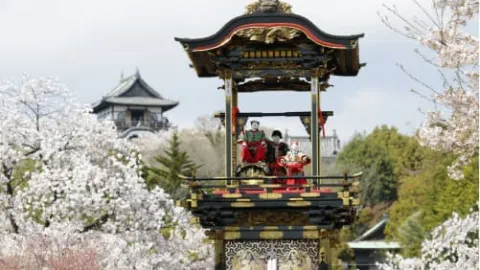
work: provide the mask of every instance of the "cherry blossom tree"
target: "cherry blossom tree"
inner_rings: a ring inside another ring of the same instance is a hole
[[[434,270],[455,270],[478,269],[479,265],[478,226],[479,216],[479,212],[475,211],[464,218],[462,218],[454,212],[453,216],[438,227],[433,231],[430,239],[425,240],[422,244],[422,254],[421,258],[404,258],[399,255],[395,255],[389,254],[386,262],[378,265],[381,270]]]
[[[28,256],[28,251],[42,250],[26,244],[47,242],[52,250],[74,250],[82,245],[89,250],[94,250],[102,269],[201,269],[211,265],[210,246],[203,243],[204,235],[201,229],[189,225],[189,214],[182,208],[175,207],[174,203],[162,189],[158,188],[149,191],[139,173],[140,169],[138,150],[126,140],[118,139],[114,124],[110,121],[98,121],[88,107],[79,105],[66,87],[53,78],[46,77],[38,78],[24,77],[20,83],[6,82],[0,85],[0,238],[0,257]],[[44,263],[53,263],[59,259],[45,254]],[[169,237],[159,233],[166,228],[170,230]]]
[[[432,12],[427,11],[418,1],[414,1],[425,16],[425,20],[415,17],[411,20],[407,19],[399,13],[394,6],[384,6],[387,10],[405,24],[403,31],[394,27],[387,16],[382,16],[383,22],[393,30],[417,42],[422,46],[430,50],[430,54],[415,50],[420,57],[440,70],[444,81],[442,89],[430,86],[409,73],[402,67],[405,72],[418,82],[432,91],[432,95],[426,96],[418,92],[417,93],[434,102],[435,110],[426,113],[426,119],[418,134],[421,143],[434,149],[452,152],[458,157],[449,168],[449,174],[451,178],[458,180],[463,178],[462,168],[470,163],[473,156],[478,155],[479,139],[479,41],[478,36],[469,32],[469,25],[478,24],[479,0],[432,0]]]

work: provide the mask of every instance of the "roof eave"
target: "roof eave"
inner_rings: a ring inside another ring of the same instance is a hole
[[[175,41],[180,42],[186,50],[192,50],[197,47],[201,46],[205,46],[205,44],[213,44],[229,36],[234,34],[236,28],[247,26],[253,24],[280,23],[292,23],[298,26],[302,26],[306,29],[315,33],[315,35],[327,40],[328,41],[334,40],[348,49],[349,47],[348,43],[352,40],[357,40],[364,37],[364,33],[353,35],[332,35],[321,30],[309,20],[307,18],[293,14],[277,14],[273,15],[257,14],[250,15],[243,15],[234,18],[228,22],[219,30],[214,34],[210,36],[201,38],[181,38],[175,37]]]

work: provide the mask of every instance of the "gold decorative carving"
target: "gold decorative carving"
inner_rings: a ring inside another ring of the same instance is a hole
[[[301,55],[300,51],[296,50],[278,50],[272,51],[274,50],[270,50],[266,51],[246,51],[242,52],[242,56],[243,58],[252,59],[259,58],[257,59],[270,58],[296,58],[300,56],[302,56]]]
[[[261,258],[257,251],[249,249],[245,249],[238,251],[235,255],[232,263],[233,269],[244,270],[260,270],[265,269],[265,263]]]
[[[249,28],[241,30],[235,33],[237,36],[248,39],[252,41],[262,42],[266,44],[271,44],[277,42],[285,42],[294,39],[300,35],[301,31],[293,28],[287,27],[268,27],[270,28],[264,27],[266,28]],[[287,52],[281,50],[282,57],[286,57],[288,53],[292,54],[291,50]],[[260,57],[268,57],[266,51],[264,56],[260,52]],[[257,52],[257,58],[258,57],[258,52]]]
[[[301,69],[302,67],[301,65],[293,62],[286,62],[288,61],[273,63],[274,62],[264,61],[266,62],[254,63],[250,63],[241,65],[238,69],[251,70],[258,70],[269,69],[280,70],[297,69]]]
[[[258,177],[265,177],[265,173],[261,169],[253,167],[250,167],[246,172],[241,174],[242,177],[249,177],[253,178]],[[260,185],[264,183],[264,180],[260,179],[251,179],[247,180],[242,180],[240,181],[242,185]],[[261,165],[264,171],[265,170],[264,166],[266,166],[266,164],[255,164],[257,165]],[[250,165],[248,164],[243,164],[246,165]]]
[[[308,216],[307,216],[300,212],[276,212],[263,211],[259,212],[248,212],[239,214],[235,225],[242,226],[255,226],[259,225],[274,226],[303,226],[308,225]]]
[[[259,234],[260,239],[283,239],[284,235],[285,234],[281,231],[261,231]]]
[[[309,255],[305,252],[294,249],[293,249],[286,253],[280,257],[279,264],[279,270],[288,270],[292,269],[301,270],[310,270],[314,267],[311,259]]]
[[[259,0],[257,1],[252,3],[246,6],[246,9],[245,14],[251,14],[259,12],[273,13],[276,12],[288,13],[292,13],[292,6],[289,4],[282,1],[276,0]]]

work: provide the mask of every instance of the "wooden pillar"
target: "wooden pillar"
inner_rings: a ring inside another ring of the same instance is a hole
[[[314,69],[316,70],[312,70],[311,79],[311,132],[312,158],[312,166],[311,168],[312,176],[316,176],[319,175],[319,158],[320,160],[319,151],[319,131],[318,133],[319,127],[318,115],[319,107],[319,98],[318,100],[319,93],[318,84],[319,80],[318,75],[318,69]]]
[[[233,139],[232,128],[232,120],[233,98],[233,86],[232,73],[230,70],[226,70],[224,79],[225,81],[225,126],[226,132],[225,141],[226,139],[225,148],[226,153],[225,156],[225,176],[229,178],[233,176],[233,169],[234,171],[233,162],[233,157],[232,152],[233,144],[232,137]],[[227,180],[227,184],[231,184],[231,180]]]
[[[328,232],[323,231],[319,240],[319,269],[324,270],[332,270],[332,259],[331,242],[329,237]]]
[[[321,175],[321,164],[322,160],[321,145],[322,135],[321,137],[320,132],[317,131],[318,137],[317,144],[318,154],[317,165],[318,175]],[[321,89],[319,89],[318,92],[317,105],[318,103],[318,110],[322,111],[321,110]],[[322,181],[321,179],[317,179],[317,181],[320,185]],[[319,124],[317,125],[320,126],[320,119],[318,119]],[[322,113],[324,112],[319,112]]]
[[[237,133],[239,128],[240,128],[237,124],[238,121],[236,119],[232,119],[232,148],[231,152],[232,152],[231,156],[232,176],[235,176],[236,174],[238,156]],[[233,81],[232,84],[232,110],[238,107],[238,91],[236,87],[233,87]],[[231,184],[238,184],[237,181],[232,181],[233,183]]]
[[[215,263],[215,270],[226,270],[226,269],[225,248],[223,239],[218,238],[214,240]]]

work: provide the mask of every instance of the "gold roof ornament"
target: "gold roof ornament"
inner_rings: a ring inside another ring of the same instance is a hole
[[[236,35],[240,37],[247,38],[251,41],[255,41],[262,42],[266,44],[271,44],[275,42],[284,42],[292,39],[300,35],[301,32],[297,29],[285,27],[274,27],[270,28],[250,28],[238,31]]]
[[[259,0],[257,1],[252,3],[246,6],[246,10],[245,14],[264,13],[292,13],[292,7],[290,4],[277,0]]]

